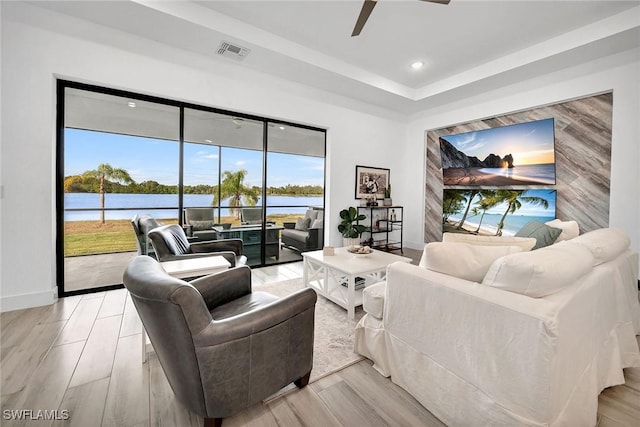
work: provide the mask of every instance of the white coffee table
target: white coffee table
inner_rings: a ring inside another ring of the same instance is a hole
[[[178,278],[185,278],[208,275],[228,269],[232,265],[223,256],[216,255],[180,260],[159,262],[162,267],[170,276]],[[153,350],[148,339],[146,332],[143,326],[142,337],[142,362],[146,363],[148,353]]]
[[[370,285],[385,278],[387,266],[395,262],[411,262],[411,258],[401,256],[386,252],[375,250],[368,256],[357,256],[348,252],[345,248],[336,248],[334,256],[325,256],[321,250],[302,253],[303,259],[303,282],[307,287],[311,287],[324,297],[334,302],[347,310],[348,319],[354,319],[356,306],[362,305],[362,290],[356,290],[356,277],[364,278],[364,286]]]
[[[170,275],[177,278],[184,278],[193,277],[211,274],[228,269],[232,265],[222,256],[217,255],[180,260],[159,262],[163,269]]]

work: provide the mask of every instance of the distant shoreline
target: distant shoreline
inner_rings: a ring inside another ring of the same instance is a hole
[[[529,179],[521,179],[513,178],[498,174],[484,172],[480,169],[487,169],[486,168],[449,168],[443,169],[443,177],[444,185],[486,185],[497,186],[520,185],[526,184],[541,185],[547,185],[550,183],[531,178]]]

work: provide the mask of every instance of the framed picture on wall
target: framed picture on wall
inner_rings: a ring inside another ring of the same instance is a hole
[[[375,195],[379,199],[384,198],[385,190],[390,183],[390,169],[364,166],[356,166],[356,174],[355,197],[357,199],[361,199],[370,198]]]

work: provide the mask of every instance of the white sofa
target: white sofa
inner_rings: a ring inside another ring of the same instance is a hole
[[[445,423],[452,426],[582,426],[595,425],[599,393],[607,387],[624,383],[623,367],[640,366],[640,354],[635,336],[640,333],[640,307],[638,303],[638,254],[628,249],[629,239],[618,230],[601,229],[565,242],[529,252],[514,251],[491,261],[481,284],[424,268],[429,263],[422,259],[423,267],[402,263],[391,264],[387,272],[387,281],[368,287],[364,292],[363,306],[366,313],[357,326],[355,348],[358,353],[372,360],[376,369],[409,392],[422,404]],[[455,259],[460,266],[466,260],[461,256]],[[532,297],[528,293],[545,296]]]

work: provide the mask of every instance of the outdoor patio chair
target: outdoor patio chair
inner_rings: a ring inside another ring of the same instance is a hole
[[[214,208],[184,208],[184,224],[185,232],[188,237],[195,237],[199,240],[216,240],[220,238],[217,232],[213,227],[223,225],[215,223]]]
[[[167,261],[219,255],[223,256],[228,260],[232,267],[246,265],[247,259],[243,254],[243,242],[239,239],[228,239],[205,241],[198,241],[190,242],[187,237],[182,227],[176,224],[172,224],[159,227],[152,230],[148,233],[158,261]]]
[[[313,362],[314,320],[316,293],[310,288],[302,289],[282,299],[265,292],[251,292],[251,271],[248,266],[238,267],[187,282],[169,276],[156,261],[148,257],[138,256],[131,260],[125,270],[123,279],[169,383],[177,399],[188,409],[204,418],[204,426],[221,426],[223,418],[228,417],[258,403],[292,382],[301,388],[308,384]]]

